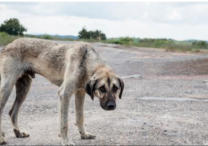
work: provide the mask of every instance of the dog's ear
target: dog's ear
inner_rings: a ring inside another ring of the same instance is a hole
[[[96,85],[98,81],[99,80],[92,80],[88,81],[88,83],[86,85],[85,89],[86,93],[90,96],[93,101],[94,99],[94,94]]]
[[[121,90],[120,88],[119,98],[121,99],[124,87],[124,83],[122,79],[118,78],[118,79],[120,86]]]

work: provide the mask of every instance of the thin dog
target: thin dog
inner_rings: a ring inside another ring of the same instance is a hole
[[[94,96],[99,97],[100,105],[104,110],[114,110],[116,107],[116,99],[121,98],[124,87],[124,82],[114,73],[110,67],[103,62],[98,54],[93,47],[86,43],[65,44],[61,44],[51,41],[39,39],[27,38],[20,38],[7,45],[0,53],[0,144],[5,144],[4,135],[1,128],[1,120],[3,109],[14,86],[16,87],[16,98],[9,113],[12,122],[14,133],[17,138],[22,138],[27,137],[30,135],[21,131],[18,126],[18,113],[21,106],[25,99],[30,87],[32,80],[35,76],[36,73],[46,78],[51,82],[59,87],[58,94],[60,98],[60,105],[59,109],[60,121],[60,131],[61,143],[64,145],[72,144],[67,135],[68,131],[68,108],[72,94],[75,94],[76,123],[82,139],[94,139],[95,136],[86,132],[84,125],[84,116],[83,109],[85,94],[86,92],[94,100]]]

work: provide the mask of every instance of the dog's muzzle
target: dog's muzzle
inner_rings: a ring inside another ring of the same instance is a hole
[[[107,110],[114,110],[116,108],[116,104],[115,101],[108,101],[107,104]]]
[[[116,107],[116,102],[114,100],[110,100],[108,101],[103,105],[102,103],[101,106],[104,110],[114,110]]]

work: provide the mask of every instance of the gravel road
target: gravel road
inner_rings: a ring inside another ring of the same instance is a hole
[[[208,144],[208,75],[208,54],[199,54],[166,52],[160,49],[148,48],[123,47],[122,46],[98,43],[93,43],[93,45],[107,63],[112,66],[116,73],[122,76],[125,82],[125,90],[122,100],[118,100],[118,105],[116,111],[105,111],[101,109],[97,100],[92,101],[87,95],[85,105],[85,117],[86,129],[97,136],[95,140],[81,140],[75,125],[74,100],[73,98],[70,105],[69,126],[70,135],[76,145],[85,145],[89,144],[94,145],[124,145],[128,144],[131,145],[135,144],[140,145],[191,145],[195,145]],[[4,111],[3,120],[3,129],[6,134],[6,139],[9,145],[47,145],[57,145],[61,143],[58,137],[58,114],[57,110],[58,104],[57,87],[53,85],[45,79],[37,75],[32,84],[32,87],[27,98],[22,107],[19,116],[19,123],[20,127],[30,134],[30,138],[20,139],[15,138],[9,117],[8,112],[15,98],[14,91],[11,96]]]

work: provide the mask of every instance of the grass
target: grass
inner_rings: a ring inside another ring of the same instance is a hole
[[[128,46],[144,47],[155,48],[159,48],[166,49],[167,51],[171,51],[190,52],[200,52],[200,50],[204,49],[208,49],[208,43],[204,41],[179,41],[171,39],[157,39],[143,38],[145,39],[126,37],[123,37],[119,38],[113,38],[101,41],[93,40],[84,40],[82,39],[78,41],[97,42],[116,44]],[[0,32],[0,46],[6,45],[16,39],[20,37],[18,36],[13,36],[6,34],[8,33]],[[33,35],[26,35],[23,37],[28,37],[45,39],[52,40],[70,41],[74,41],[74,39],[66,38],[62,38],[54,36],[49,35],[45,34],[47,35],[39,35],[41,36]]]
[[[73,39],[67,38],[61,38],[54,36],[46,35],[48,34],[38,36],[36,35],[32,35],[16,36],[10,35],[4,32],[0,32],[0,46],[3,46],[8,44],[14,40],[21,37],[25,37],[38,38],[42,39],[55,40],[69,41],[73,41]]]
[[[103,41],[104,43],[108,43],[124,45],[129,46],[143,47],[158,48],[162,48],[167,50],[168,51],[179,51],[184,52],[188,51],[193,52],[198,52],[202,49],[208,49],[208,43],[204,41],[178,41],[170,39],[151,39],[147,38],[143,39],[137,38],[123,37],[121,38],[113,38]]]
[[[12,36],[7,34],[8,33],[0,32],[0,46],[2,46],[6,45],[19,37],[16,36]]]
[[[61,38],[57,36],[52,36],[47,34],[41,35],[31,35],[28,34],[24,36],[26,37],[37,38],[51,40],[55,40],[68,41],[74,41],[74,39],[68,38]]]

